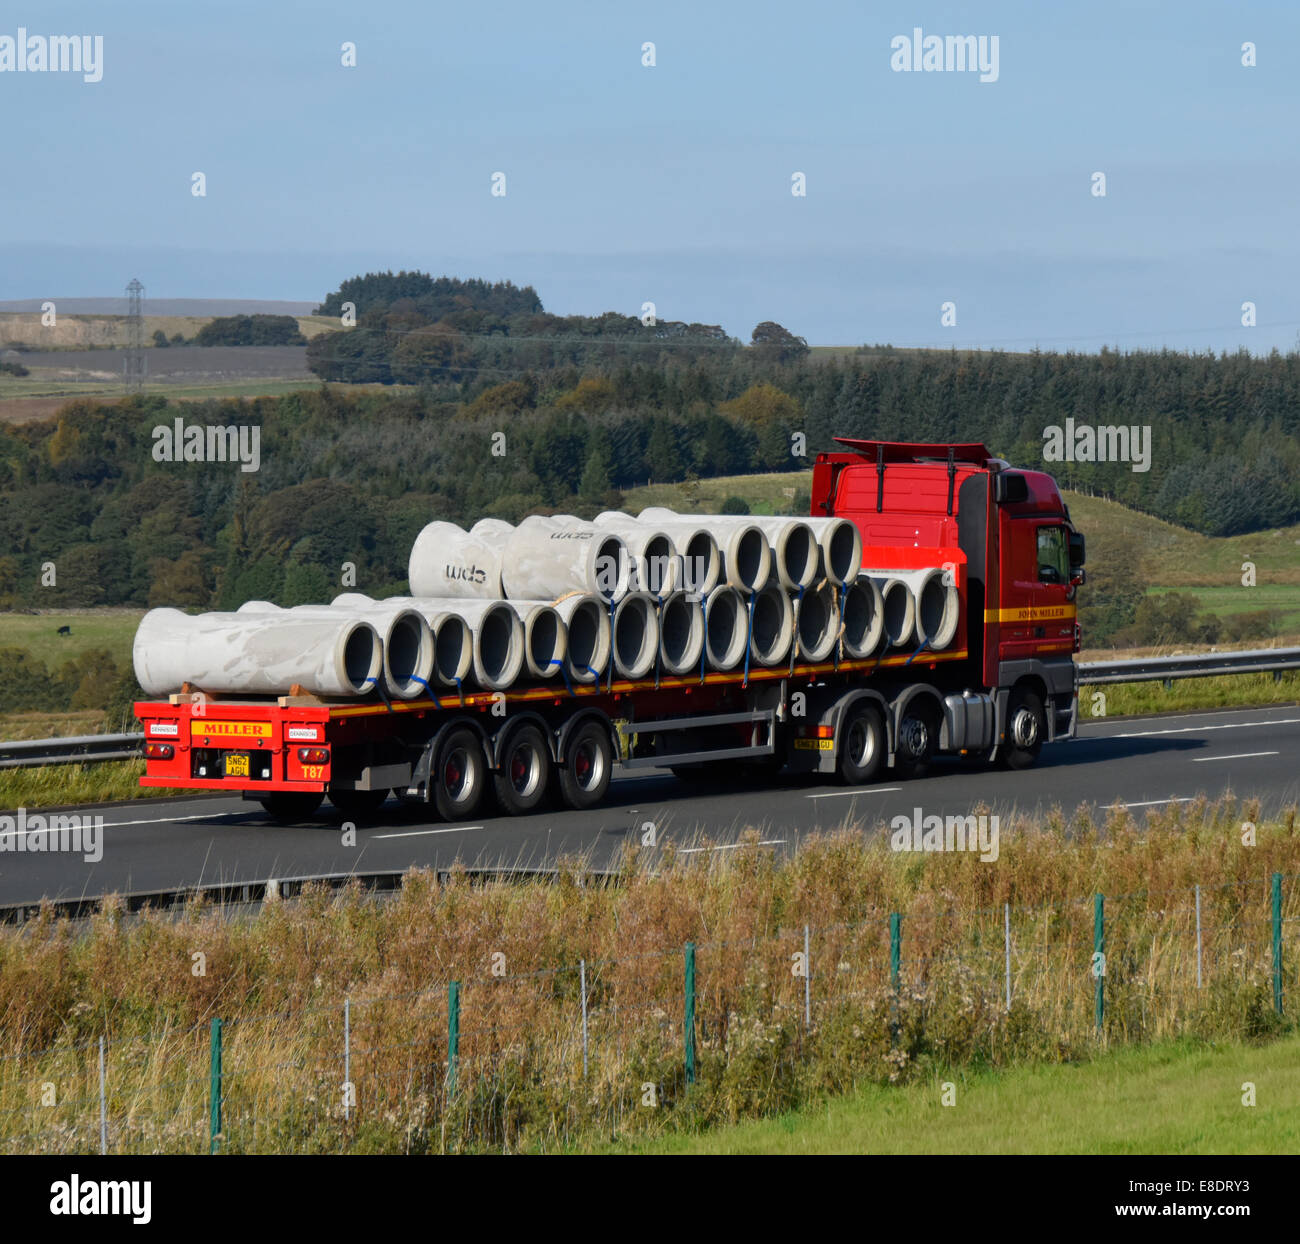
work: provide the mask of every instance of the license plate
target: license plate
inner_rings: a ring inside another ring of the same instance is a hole
[[[228,753],[225,757],[225,764],[224,771],[226,777],[250,777],[250,756],[246,753]]]
[[[828,739],[796,738],[793,743],[796,750],[824,751],[829,752],[834,750],[834,740]]]

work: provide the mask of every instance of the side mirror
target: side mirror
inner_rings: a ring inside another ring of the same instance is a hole
[[[1082,567],[1086,561],[1086,544],[1084,534],[1072,530],[1068,535],[1069,547],[1069,558],[1072,571],[1078,567]]]
[[[1024,476],[1014,472],[1000,471],[994,477],[994,499],[997,504],[1017,503],[1027,501],[1029,495],[1027,482]]]

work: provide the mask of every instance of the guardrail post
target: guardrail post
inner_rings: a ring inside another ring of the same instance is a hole
[[[1196,950],[1197,968],[1197,990],[1202,989],[1202,964],[1203,960],[1202,943],[1201,889],[1198,883],[1195,887]]]
[[[344,1115],[345,1121],[350,1120],[352,1089],[350,1070],[350,998],[345,998],[344,1009],[344,1030],[343,1034],[344,1052],[344,1076],[343,1097]]]
[[[1008,901],[1004,906],[1004,964],[1005,986],[1005,1011],[1010,1012],[1012,1004],[1011,955],[1010,906]]]
[[[810,935],[809,926],[805,923],[804,930],[804,1011],[805,1031],[811,1030],[810,982],[811,970],[810,947]]]
[[[218,1151],[219,1139],[222,1129],[222,1104],[223,1082],[222,1055],[222,1021],[215,1016],[211,1021],[210,1042],[210,1154],[214,1154]]]
[[[901,960],[901,917],[899,912],[891,912],[889,920],[890,944],[890,975],[891,989],[896,995],[898,988]]]
[[[448,999],[448,1096],[453,1096],[456,1092],[459,1049],[460,1015],[460,985],[458,981],[452,981],[449,986]]]
[[[696,1079],[695,1010],[696,972],[695,943],[687,942],[685,948],[684,1046],[685,1058],[685,1076],[687,1085],[694,1084]]]
[[[1275,871],[1272,875],[1272,953],[1274,1008],[1280,1016],[1283,1012],[1282,918],[1282,910],[1281,873]]]
[[[580,964],[580,984],[582,1028],[583,1077],[586,1078],[588,1074],[588,1007],[585,959],[581,959]]]
[[[101,1035],[98,1044],[99,1097],[100,1117],[100,1154],[104,1156],[107,1152],[106,1086],[105,1059],[105,1038]]]
[[[1104,982],[1106,966],[1105,956],[1104,909],[1104,896],[1098,892],[1094,897],[1094,949],[1092,967],[1095,983],[1095,1026],[1099,1035],[1103,1032],[1105,1009]]]

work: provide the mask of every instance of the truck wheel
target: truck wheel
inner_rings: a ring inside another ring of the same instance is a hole
[[[278,822],[288,823],[310,819],[322,803],[323,794],[315,792],[277,792],[263,797],[259,801],[268,815]]]
[[[441,818],[450,821],[474,818],[482,804],[487,788],[487,764],[478,735],[470,728],[461,726],[452,730],[439,747],[436,764],[431,775],[435,807]]]
[[[925,777],[929,772],[937,744],[937,724],[932,713],[915,701],[907,710],[903,719],[899,722],[895,771],[900,778],[917,779]]]
[[[370,790],[339,789],[329,791],[329,798],[334,807],[346,817],[368,817],[376,813],[385,802],[388,794],[388,789]]]
[[[1011,769],[1023,769],[1031,767],[1037,760],[1046,732],[1046,722],[1042,700],[1035,692],[1028,690],[1016,690],[1011,696],[1008,712],[1006,749],[1003,754],[1004,764]]]
[[[500,769],[493,778],[496,797],[501,810],[510,815],[520,815],[533,811],[544,799],[550,774],[550,758],[548,745],[541,731],[534,725],[525,725],[511,733],[502,751]]]
[[[868,703],[860,703],[851,707],[841,730],[838,772],[841,780],[850,785],[867,784],[875,779],[884,761],[887,750],[884,722],[876,706]]]
[[[567,744],[565,763],[558,767],[558,778],[561,797],[567,806],[575,810],[583,810],[595,806],[605,797],[612,776],[613,754],[608,734],[598,722],[590,721],[579,728]]]

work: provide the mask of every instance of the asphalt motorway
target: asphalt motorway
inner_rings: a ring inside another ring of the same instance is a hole
[[[746,830],[757,830],[758,841],[782,852],[793,850],[803,836],[848,826],[868,835],[886,832],[894,815],[967,815],[982,806],[1001,815],[1124,803],[1139,817],[1149,808],[1228,793],[1261,800],[1263,816],[1300,801],[1300,705],[1263,708],[1084,722],[1078,739],[1045,747],[1035,768],[1017,773],[942,761],[929,778],[849,788],[827,779],[784,777],[762,781],[683,783],[667,772],[653,771],[616,779],[603,806],[583,813],[551,809],[520,818],[492,817],[470,824],[441,824],[425,809],[389,801],[372,820],[356,825],[354,845],[344,845],[341,815],[325,803],[314,821],[288,826],[269,824],[259,804],[219,796],[71,809],[103,816],[102,858],[90,862],[79,853],[18,849],[18,829],[0,834],[0,905],[174,889],[196,885],[431,867],[547,867],[562,859],[582,859],[595,869],[606,865],[651,822],[659,843],[698,852],[746,849],[738,840]]]

